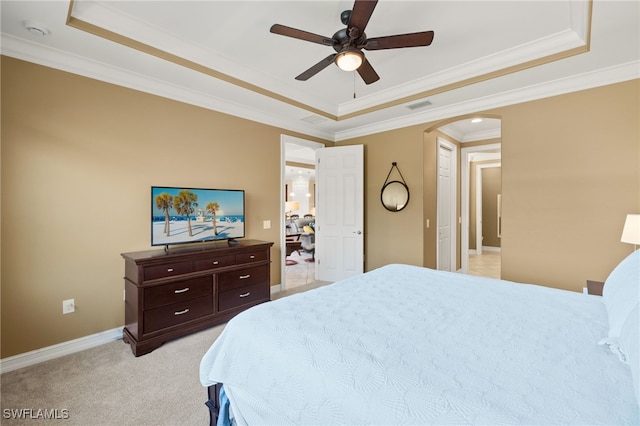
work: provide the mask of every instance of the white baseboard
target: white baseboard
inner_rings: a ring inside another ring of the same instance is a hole
[[[12,371],[66,355],[84,350],[123,338],[122,327],[118,327],[113,329],[58,344],[2,359],[0,359],[0,372],[3,373]],[[281,291],[283,285],[279,284],[270,287],[270,293],[272,295]]]
[[[270,294],[272,295],[281,291],[282,291],[282,284],[278,284],[270,287]]]
[[[483,246],[482,249],[483,251],[500,252],[501,252],[501,247],[485,246]],[[475,249],[469,249],[468,252],[470,254],[477,254],[477,250]]]
[[[5,358],[0,360],[0,369],[1,373],[12,371],[46,361],[108,343],[122,338],[122,327],[118,327],[113,329],[87,336],[58,344],[17,355]]]

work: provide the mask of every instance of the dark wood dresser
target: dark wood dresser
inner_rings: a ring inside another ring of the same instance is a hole
[[[197,248],[176,248],[168,251],[156,250],[122,253],[125,263],[125,326],[123,332],[123,341],[131,345],[133,355],[138,356],[151,352],[165,342],[227,321],[240,312],[250,307],[270,300],[270,248],[274,243],[254,240],[239,240],[237,245],[229,246],[225,241]]]

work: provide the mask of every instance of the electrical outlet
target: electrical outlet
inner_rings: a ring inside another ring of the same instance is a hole
[[[63,314],[73,313],[75,310],[75,303],[74,299],[68,299],[62,301],[62,308]]]
[[[263,229],[270,229],[271,227],[271,221],[269,220],[264,220],[263,223]]]

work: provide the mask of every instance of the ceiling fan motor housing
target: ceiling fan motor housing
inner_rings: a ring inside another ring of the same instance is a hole
[[[362,33],[359,37],[352,42],[351,38],[348,33],[348,28],[344,28],[337,31],[332,37],[335,42],[333,47],[336,52],[340,52],[350,47],[357,48],[361,47],[366,41],[366,34]]]
[[[341,22],[345,25],[348,25],[351,15],[352,10],[346,10],[341,13],[340,18]]]

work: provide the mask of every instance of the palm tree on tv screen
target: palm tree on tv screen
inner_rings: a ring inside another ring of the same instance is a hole
[[[216,202],[209,202],[206,207],[206,211],[212,214],[213,216],[213,225],[214,235],[218,235],[216,219],[216,212],[221,209],[220,208],[219,204]]]
[[[187,217],[188,231],[189,237],[193,236],[192,232],[191,221],[191,214],[195,213],[195,208],[198,206],[197,201],[197,195],[193,193],[188,190],[182,190],[179,194],[174,197],[173,201],[173,205],[178,214],[182,215]]]
[[[157,208],[161,209],[165,215],[165,221],[164,232],[168,237],[170,234],[170,220],[169,211],[172,207],[173,197],[167,193],[164,193],[157,195],[155,199]]]

